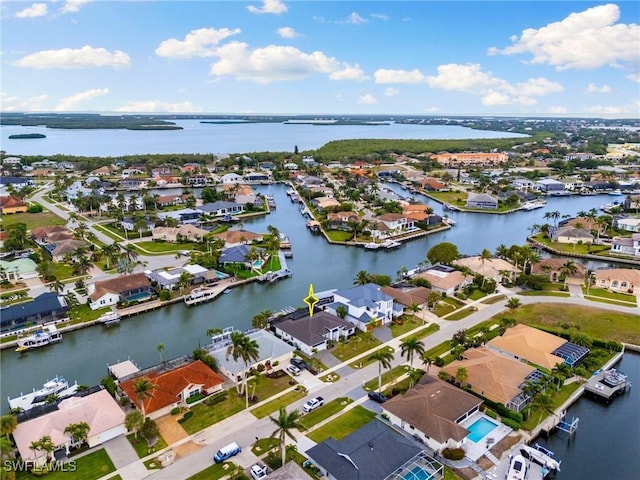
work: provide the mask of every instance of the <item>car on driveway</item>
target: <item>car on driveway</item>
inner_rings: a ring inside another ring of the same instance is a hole
[[[387,401],[388,399],[385,395],[380,392],[378,392],[372,391],[374,392],[369,392],[368,395],[369,399],[370,399],[378,403],[383,403]]]
[[[292,357],[294,358],[291,358],[290,363],[299,369],[302,370],[306,368],[306,364],[305,361],[300,358],[296,357]]]
[[[260,480],[266,477],[268,473],[268,470],[266,466],[258,463],[253,465],[250,469],[251,477],[255,480]]]
[[[318,396],[306,402],[302,407],[304,412],[309,412],[316,409],[323,405],[324,405],[324,401],[323,397]]]
[[[300,375],[301,371],[298,367],[292,364],[286,367],[286,370],[293,375],[296,376]]]

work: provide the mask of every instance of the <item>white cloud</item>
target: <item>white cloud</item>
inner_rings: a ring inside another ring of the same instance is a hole
[[[393,87],[387,87],[384,91],[384,95],[390,97],[392,97],[397,95],[401,92],[399,90]]]
[[[81,7],[87,3],[88,3],[88,0],[67,0],[61,9],[62,14],[63,13],[74,13],[79,11],[80,7]]]
[[[564,114],[568,112],[568,110],[566,107],[562,106],[550,106],[548,109],[548,113],[555,114]]]
[[[76,94],[62,99],[54,109],[56,111],[71,111],[75,110],[78,104],[88,101],[92,100],[101,96],[107,95],[110,89],[104,88],[102,89],[92,89],[84,92],[80,92]]]
[[[58,50],[50,50],[37,52],[26,56],[16,61],[14,65],[27,68],[42,69],[56,68],[71,69],[106,67],[121,68],[129,67],[131,63],[129,55],[121,51],[115,51],[111,52],[103,48],[95,48],[88,45],[78,49],[65,48]]]
[[[620,17],[619,7],[613,3],[594,7],[578,13],[573,13],[560,21],[549,24],[539,29],[530,28],[523,31],[520,37],[512,37],[513,44],[503,49],[493,47],[488,50],[489,55],[501,54],[505,55],[524,54],[532,54],[530,64],[546,64],[555,66],[557,70],[576,69],[595,69],[606,65],[615,66],[621,63],[637,64],[640,60],[640,49],[637,42],[640,37],[640,25],[616,23]]]
[[[204,28],[193,30],[186,35],[184,40],[170,39],[163,41],[155,51],[156,55],[167,58],[178,58],[207,57],[215,55],[215,47],[223,40],[231,36],[239,34],[241,30],[237,28],[232,30],[227,28],[218,29],[212,28]]]
[[[2,110],[6,112],[41,111],[45,110],[43,103],[48,97],[47,93],[37,96],[28,98],[23,100],[19,97],[14,96],[10,96],[4,92],[0,92],[0,103],[2,106]]]
[[[424,112],[429,113],[437,113],[441,112],[441,108],[437,107],[430,107],[424,110],[426,111]]]
[[[630,73],[630,74],[625,77],[633,82],[640,83],[640,73]]]
[[[345,23],[356,25],[366,23],[368,22],[365,18],[361,17],[357,12],[352,12],[347,19]]]
[[[241,80],[255,81],[261,83],[269,83],[275,81],[286,81],[303,79],[313,74],[327,74],[334,80],[362,80],[366,78],[358,65],[351,65],[327,56],[322,52],[305,53],[294,47],[271,45],[253,50],[249,50],[247,44],[242,42],[231,42],[218,48],[216,54],[219,58],[211,67],[210,73],[215,76],[231,76]]]
[[[373,18],[382,20],[387,21],[389,18],[389,16],[385,14],[371,14],[370,16]]]
[[[373,95],[369,94],[366,94],[359,97],[358,102],[359,104],[368,105],[376,104],[377,100]]]
[[[290,27],[282,27],[277,29],[277,32],[280,37],[285,38],[295,38],[300,36],[300,34],[296,32],[294,28]]]
[[[600,87],[592,83],[589,83],[586,89],[586,93],[609,93],[611,92],[611,88],[607,85],[603,85]]]
[[[263,0],[262,7],[258,7],[251,5],[246,7],[249,12],[256,14],[279,14],[287,12],[287,7],[284,3],[279,0]]]
[[[115,110],[121,112],[142,113],[194,113],[201,112],[202,108],[194,105],[192,102],[168,103],[169,102],[153,101],[136,101],[127,103],[126,105]]]
[[[379,69],[374,73],[375,83],[382,84],[387,84],[391,83],[398,84],[413,84],[426,83],[426,76],[424,75],[417,69],[411,71],[387,69]]]
[[[584,112],[594,114],[612,115],[629,114],[637,117],[640,106],[640,102],[636,101],[631,104],[627,105],[617,105],[619,106],[611,105],[608,106],[604,105],[599,105],[586,107]]]
[[[16,11],[15,18],[31,18],[44,16],[47,14],[48,10],[47,4],[43,3],[35,3],[31,5],[31,6],[17,12]]]

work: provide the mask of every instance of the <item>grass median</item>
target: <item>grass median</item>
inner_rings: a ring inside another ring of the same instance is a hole
[[[341,397],[333,400],[321,407],[303,415],[299,423],[303,426],[303,429],[307,430],[344,409],[348,405],[353,401],[347,397]]]

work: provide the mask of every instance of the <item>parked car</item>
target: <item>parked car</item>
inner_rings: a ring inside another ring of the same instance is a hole
[[[250,469],[251,476],[254,480],[258,480],[262,479],[266,477],[268,473],[268,469],[265,465],[259,464],[254,464]]]
[[[230,458],[236,455],[242,451],[240,447],[237,443],[233,442],[219,449],[214,456],[215,463],[221,463]]]
[[[306,402],[303,406],[303,411],[305,412],[309,412],[317,408],[318,408],[324,404],[324,400],[323,397],[318,396]]]
[[[301,371],[298,367],[292,364],[286,367],[286,370],[292,374],[292,375],[296,376],[300,375]]]
[[[374,392],[368,392],[368,397],[372,400],[378,403],[383,403],[387,401],[388,399],[385,395],[379,392],[372,391]]]
[[[290,363],[299,369],[302,370],[306,368],[306,363],[302,359],[297,357],[293,357],[292,359],[291,357]]]

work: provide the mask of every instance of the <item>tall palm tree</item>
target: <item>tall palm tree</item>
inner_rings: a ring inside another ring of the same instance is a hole
[[[156,389],[156,385],[153,384],[150,379],[146,377],[142,377],[134,383],[134,392],[140,405],[142,416],[146,418],[145,407],[144,405],[147,400],[154,397],[153,391]]]
[[[50,282],[48,286],[51,291],[57,293],[55,294],[60,294],[64,289],[65,288],[65,284],[58,279],[56,277],[54,280]]]
[[[559,269],[560,273],[564,276],[564,287],[566,289],[569,276],[573,275],[577,273],[577,267],[574,261],[568,259]]]
[[[482,284],[483,288],[486,280],[485,265],[486,260],[490,260],[492,257],[491,253],[487,248],[483,249],[480,255],[480,259],[482,267],[483,273],[483,277]]]
[[[468,372],[466,368],[464,367],[460,367],[456,370],[455,377],[456,381],[461,385],[467,381],[468,377]]]
[[[277,427],[270,437],[271,438],[278,437],[281,451],[282,465],[284,465],[286,460],[286,449],[285,440],[287,436],[295,441],[296,439],[290,430],[301,427],[300,421],[300,413],[297,409],[290,412],[286,411],[284,406],[280,406],[278,418],[276,418],[269,416],[271,420]]]
[[[15,457],[15,448],[10,440],[4,437],[0,437],[0,457],[3,462],[6,460],[13,460]]]
[[[537,423],[539,424],[544,414],[547,413],[553,414],[553,399],[550,394],[543,392],[535,396],[532,402],[532,408],[540,411],[539,419]]]
[[[226,357],[231,356],[236,363],[241,359],[245,365],[245,368],[243,372],[241,382],[237,384],[237,390],[239,394],[244,393],[245,387],[246,370],[248,367],[248,362],[253,358],[258,359],[258,346],[256,341],[251,339],[246,335],[241,332],[235,331],[231,333],[230,338],[231,343],[227,348]],[[236,373],[236,381],[237,379],[237,371]]]
[[[355,279],[354,281],[354,285],[364,285],[370,282],[370,274],[364,270],[360,270],[357,274]]]
[[[369,356],[367,360],[376,361],[378,362],[379,371],[378,372],[378,392],[382,391],[381,390],[382,384],[382,368],[389,369],[391,366],[391,362],[394,357],[393,353],[387,349],[382,348],[378,350]]]
[[[413,369],[413,365],[414,355],[422,356],[425,351],[424,347],[424,343],[415,336],[407,337],[400,345],[401,349],[401,356],[404,357],[406,356],[410,363],[410,368]]]
[[[73,446],[80,446],[87,440],[88,436],[88,432],[90,431],[90,427],[87,422],[71,423],[65,428],[64,433],[70,434]]]
[[[424,372],[428,375],[431,364],[435,362],[434,361],[432,357],[428,356],[425,354],[426,355],[422,355],[422,359],[423,363],[426,367],[426,372]]]
[[[132,410],[126,415],[124,423],[126,428],[130,432],[134,432],[135,439],[137,439],[138,432],[142,427],[144,423],[144,416],[140,412],[136,410]]]
[[[5,435],[8,440],[10,439],[10,436],[16,428],[18,423],[17,424],[17,419],[14,415],[8,414],[0,417],[0,427],[2,435]]]

